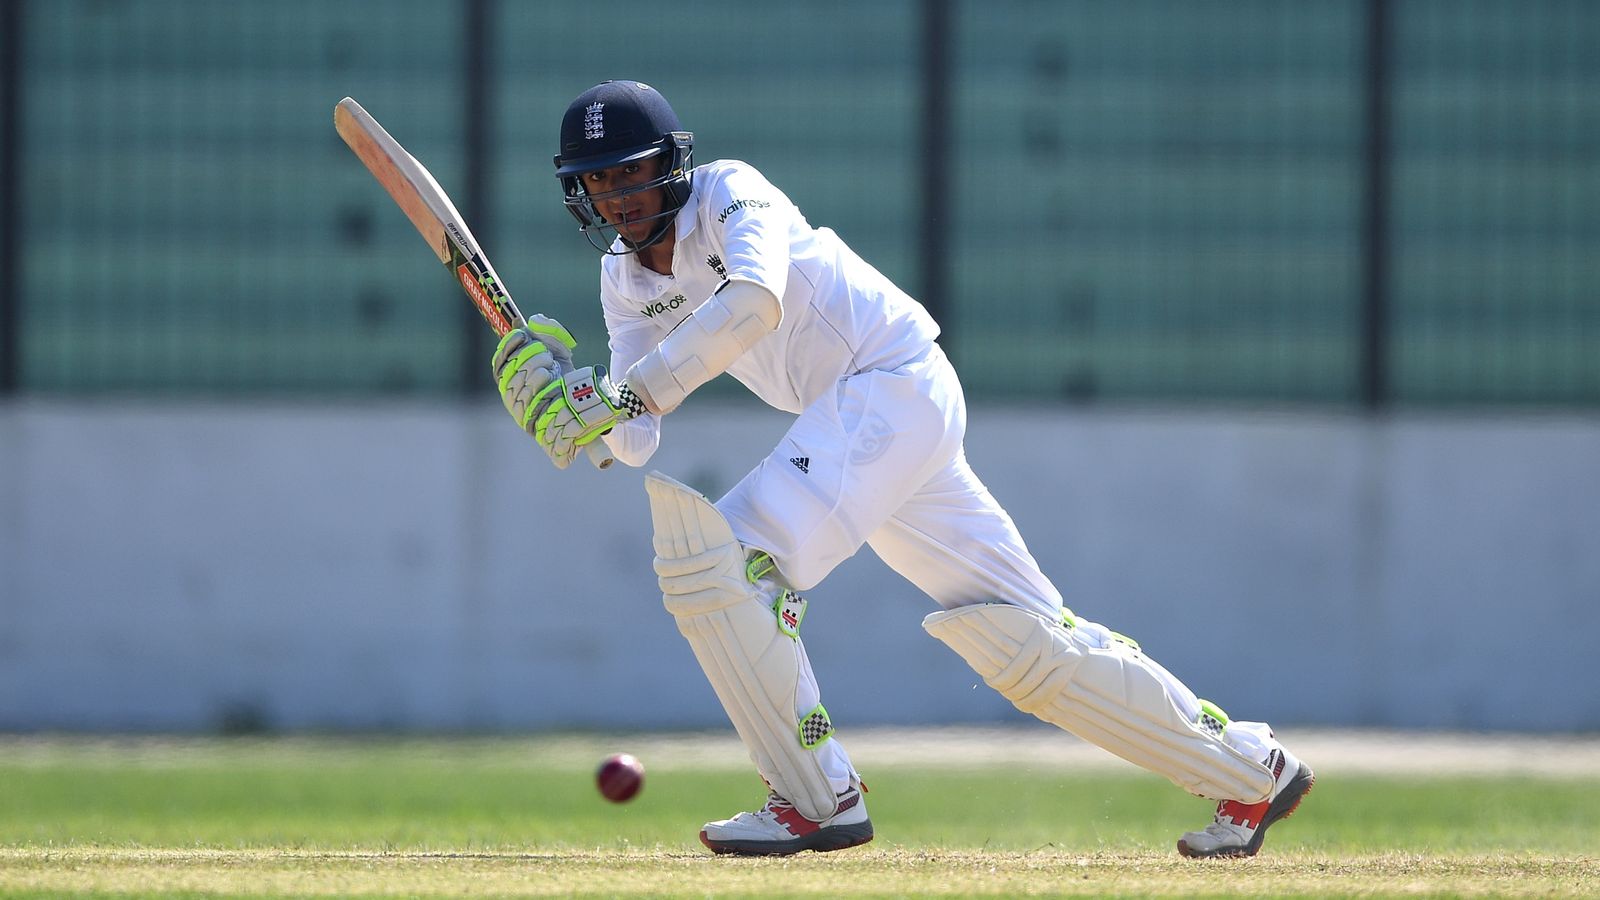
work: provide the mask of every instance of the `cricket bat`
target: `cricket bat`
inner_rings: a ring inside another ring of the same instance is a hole
[[[402,210],[439,259],[451,271],[483,317],[500,336],[527,323],[448,196],[425,167],[410,154],[355,100],[347,96],[337,104],[333,113],[336,131]],[[598,439],[585,447],[592,464],[601,469],[609,467],[614,460]]]

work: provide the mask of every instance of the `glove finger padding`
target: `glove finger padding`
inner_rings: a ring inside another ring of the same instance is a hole
[[[546,345],[526,329],[518,328],[509,332],[501,339],[492,361],[492,367],[504,406],[522,428],[532,434],[533,403],[539,392],[558,378],[557,360]]]
[[[544,388],[559,379],[553,364],[543,366],[525,365],[513,373],[502,392],[502,400],[507,410],[523,429],[531,435],[535,434],[534,425],[537,406],[531,401]]]
[[[491,373],[498,383],[505,375],[508,364],[524,350],[535,344],[542,346],[526,328],[515,328],[501,337],[491,361]]]
[[[573,370],[573,361],[572,352],[576,346],[576,340],[567,329],[554,319],[539,313],[528,318],[525,328],[549,350],[555,360],[558,372],[564,374]]]

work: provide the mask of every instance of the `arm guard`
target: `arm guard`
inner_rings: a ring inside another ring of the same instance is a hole
[[[628,369],[625,380],[628,386],[643,399],[649,412],[660,414],[672,411],[694,390],[725,371],[755,343],[778,328],[782,317],[781,303],[771,291],[753,281],[737,280],[727,282],[653,349]]]

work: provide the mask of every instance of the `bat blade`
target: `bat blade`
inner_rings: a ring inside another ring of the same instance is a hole
[[[451,248],[445,229],[447,222],[459,222],[461,218],[446,194],[427,170],[413,157],[353,98],[346,97],[337,104],[334,113],[336,131],[406,215],[443,264],[451,260]]]
[[[335,106],[335,129],[409,219],[440,261],[451,269],[479,311],[500,336],[525,322],[451,200],[426,168],[408,153],[355,99],[346,97]]]
[[[499,336],[527,324],[448,196],[429,172],[354,99],[346,96],[334,109],[335,129],[425,239],[440,262],[448,266],[478,310]],[[614,461],[598,439],[585,447],[587,453],[595,467],[605,469]]]

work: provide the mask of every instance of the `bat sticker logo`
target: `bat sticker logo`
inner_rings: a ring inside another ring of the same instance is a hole
[[[773,610],[778,619],[779,630],[792,639],[798,639],[801,625],[806,611],[807,601],[797,593],[785,589],[774,604]]]
[[[500,335],[510,330],[510,323],[491,298],[488,292],[468,264],[463,263],[456,268],[458,279],[474,304]]]

